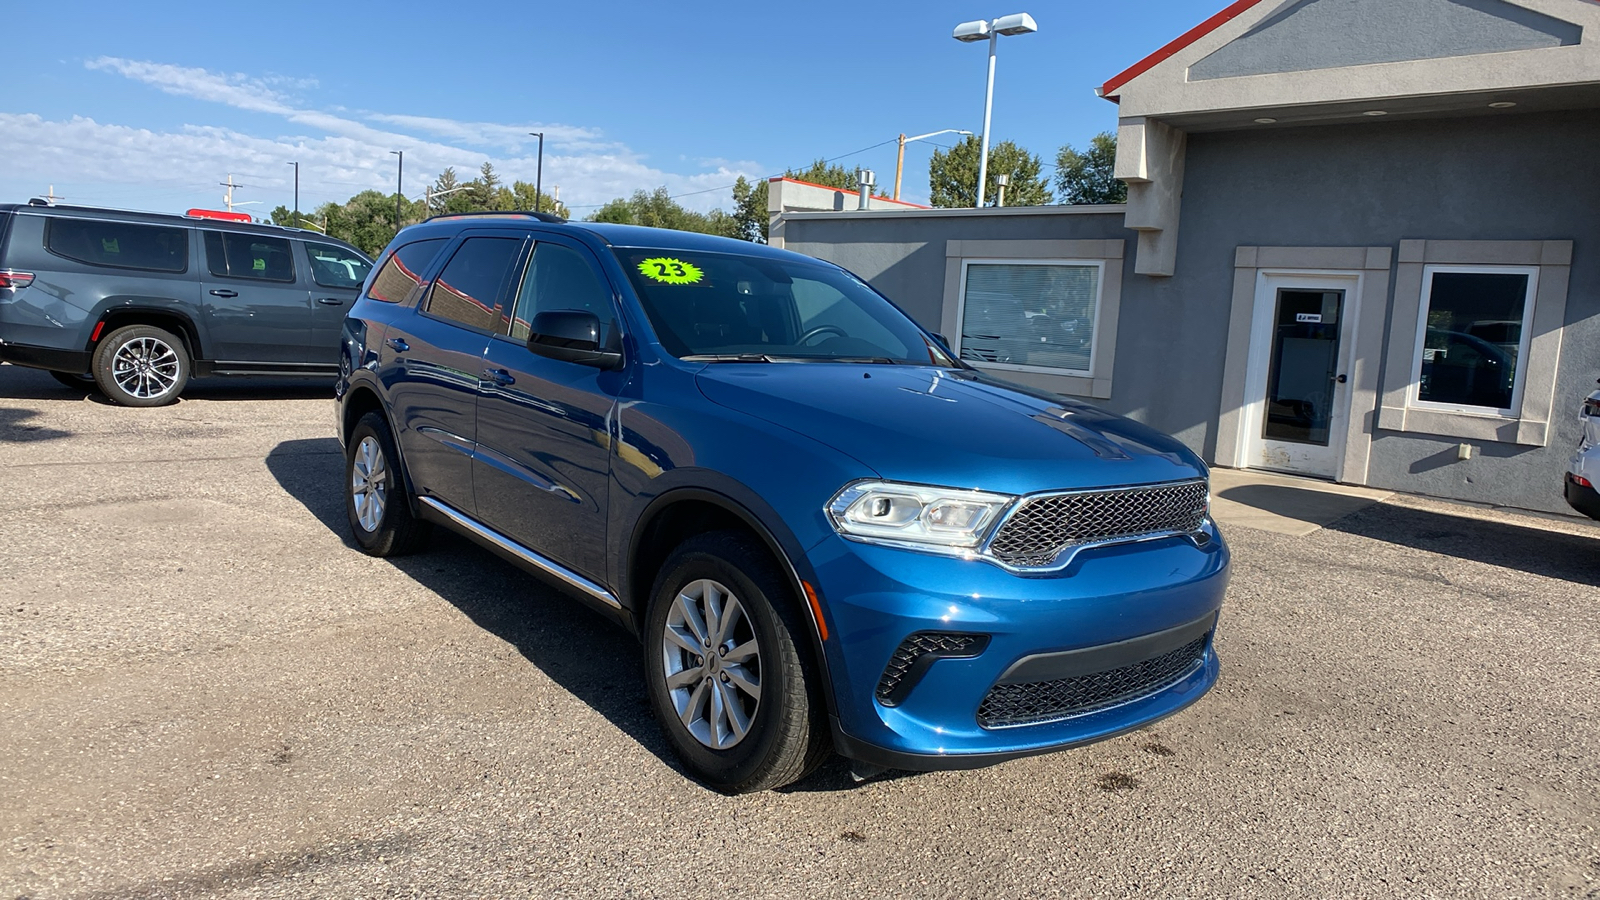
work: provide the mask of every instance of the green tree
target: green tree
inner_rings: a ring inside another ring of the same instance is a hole
[[[447,167],[438,177],[430,188],[430,198],[428,199],[429,215],[439,215],[469,211],[473,208],[469,190],[463,190],[464,185],[460,183],[453,167]]]
[[[269,220],[272,224],[283,226],[295,226],[295,216],[294,212],[284,205],[279,205],[272,210]]]
[[[992,205],[996,201],[998,188],[997,177],[1001,172],[1010,175],[1004,201],[1010,206],[1034,206],[1051,204],[1053,200],[1048,183],[1040,174],[1040,158],[1008,140],[990,146],[986,183],[986,202]],[[979,139],[975,136],[967,136],[948,151],[934,150],[930,162],[931,206],[945,208],[971,207],[975,204],[980,152]]]
[[[650,192],[638,190],[631,197],[614,199],[601,207],[589,216],[589,221],[636,225],[727,236],[734,236],[734,217],[720,210],[705,214],[686,209],[673,199],[666,187],[661,186]]]
[[[1055,183],[1062,204],[1102,204],[1127,202],[1127,185],[1113,177],[1116,149],[1116,136],[1109,132],[1102,132],[1091,139],[1089,147],[1081,153],[1068,144],[1058,150]]]
[[[517,180],[513,182],[510,189],[512,205],[506,208],[524,211],[542,211],[570,219],[570,211],[565,204],[553,198],[547,190],[537,196],[538,204],[537,210],[535,206],[535,183]]]
[[[497,204],[501,183],[493,168],[492,163],[485,161],[481,167],[479,177],[471,183],[472,189],[462,192],[470,195],[474,209],[482,211],[491,211],[501,209]]]

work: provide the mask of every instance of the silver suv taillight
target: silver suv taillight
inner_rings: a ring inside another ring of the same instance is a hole
[[[0,289],[12,288],[17,289],[28,287],[34,281],[35,275],[31,273],[20,272],[9,269],[0,269]]]

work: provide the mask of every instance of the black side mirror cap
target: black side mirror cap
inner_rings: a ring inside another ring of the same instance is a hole
[[[542,356],[608,370],[620,368],[623,358],[620,351],[601,349],[602,327],[597,317],[591,312],[580,310],[553,310],[536,313],[531,324],[528,346],[531,351]]]
[[[951,348],[950,343],[947,337],[941,333],[930,333],[947,352],[954,352]]]

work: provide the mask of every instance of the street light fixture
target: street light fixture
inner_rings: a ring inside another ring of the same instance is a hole
[[[905,148],[906,143],[913,142],[948,133],[953,133],[970,136],[973,132],[957,129],[944,129],[942,130],[907,138],[903,133],[899,135],[899,142],[896,171],[893,195],[893,199],[899,200]]]
[[[978,178],[975,207],[982,207],[985,199],[989,141],[990,135],[996,52],[998,37],[1002,35],[1010,36],[1037,32],[1037,26],[1033,18],[1028,13],[1018,13],[986,21],[982,20],[962,23],[955,27],[952,35],[956,40],[968,43],[987,40],[989,44],[988,71]]]
[[[397,232],[401,229],[401,206],[403,198],[403,151],[388,151],[393,155],[397,155],[398,159],[397,164],[397,182],[396,203],[395,224]]]

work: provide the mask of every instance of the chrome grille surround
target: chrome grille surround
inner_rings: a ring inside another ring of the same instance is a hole
[[[1177,482],[1030,495],[1020,499],[1003,518],[984,547],[984,554],[1008,569],[1027,571],[1050,571],[1066,567],[1078,550],[1088,547],[1202,533],[1209,514],[1209,486],[1204,478]]]

